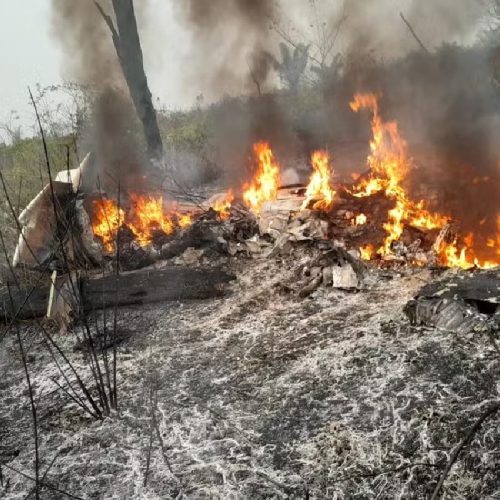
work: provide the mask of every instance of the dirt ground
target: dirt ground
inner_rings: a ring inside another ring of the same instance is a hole
[[[304,300],[286,288],[295,280],[292,263],[279,259],[255,259],[236,266],[237,279],[231,286],[226,297],[205,302],[157,304],[119,310],[119,330],[124,339],[119,348],[119,413],[102,421],[93,421],[51,381],[60,377],[33,324],[22,327],[38,405],[42,473],[52,464],[43,481],[81,499],[276,499],[281,498],[314,499],[428,499],[451,451],[489,404],[500,396],[500,358],[488,339],[478,334],[464,336],[410,326],[402,312],[405,304],[432,275],[429,270],[373,271],[368,285],[358,293],[323,287]],[[31,417],[25,379],[14,333],[9,333],[0,347],[0,461],[3,465],[0,498],[24,499],[35,483],[11,468],[33,477],[34,454]],[[444,486],[444,499],[500,499],[500,414],[485,422],[458,460]],[[56,337],[82,373],[87,373],[80,351],[74,351],[75,336],[68,334]],[[63,493],[43,488],[43,499],[67,498]],[[151,457],[146,486],[145,470],[151,440]]]

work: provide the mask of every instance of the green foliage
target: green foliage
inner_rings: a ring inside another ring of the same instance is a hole
[[[159,114],[159,125],[164,144],[166,149],[181,150],[199,154],[203,151],[208,139],[208,113],[200,109],[196,109],[186,112],[180,112],[180,111],[163,114]]]

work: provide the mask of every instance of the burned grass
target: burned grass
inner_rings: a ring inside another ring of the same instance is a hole
[[[490,402],[498,398],[497,377],[500,359],[484,333],[460,335],[429,328],[410,326],[402,312],[404,305],[432,275],[428,270],[386,271],[370,278],[372,285],[355,293],[322,286],[305,299],[281,292],[274,280],[292,286],[295,266],[292,260],[254,259],[237,268],[238,279],[228,297],[203,302],[148,305],[123,309],[118,327],[132,334],[119,345],[119,383],[121,390],[121,411],[99,422],[89,419],[49,381],[57,372],[36,344],[30,351],[30,366],[39,403],[42,467],[58,454],[45,480],[81,498],[267,498],[425,498],[431,495],[451,451]],[[493,415],[459,458],[443,486],[446,498],[485,498],[498,492],[499,415]],[[1,419],[9,434],[2,433],[2,463],[29,472],[34,451],[24,435],[30,424],[28,408],[18,406],[24,389],[21,368],[4,357]],[[3,493],[9,499],[24,495],[33,484],[5,467]],[[70,358],[77,367],[83,362],[80,351],[73,351]],[[14,352],[13,338],[4,340],[4,352]],[[69,336],[59,339],[72,352],[73,341]],[[150,456],[146,487],[144,481],[148,449]],[[59,498],[55,492],[44,491],[48,498]]]

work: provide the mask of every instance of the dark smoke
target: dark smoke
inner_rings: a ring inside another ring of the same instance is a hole
[[[265,84],[269,67],[262,55],[271,45],[271,39],[269,27],[274,14],[274,0],[186,0],[177,3],[181,21],[186,24],[192,36],[194,47],[190,63],[186,69],[188,73],[187,81],[196,83],[202,91],[208,93],[209,97],[220,96],[221,89],[230,94],[240,94],[249,90],[254,84],[249,76],[250,72],[258,73],[259,81]]]
[[[66,75],[84,85],[88,85],[101,89],[109,87],[117,87],[124,88],[124,81],[109,30],[99,13],[92,0],[52,0],[52,32],[60,44],[64,56],[63,65]],[[99,1],[106,12],[111,13],[112,9],[110,0]]]
[[[138,138],[136,116],[113,43],[110,31],[92,0],[52,0],[52,32],[60,44],[64,57],[65,76],[93,90],[97,96],[93,103],[90,123],[86,124],[81,145],[84,151],[93,151],[101,186],[110,193],[116,191],[119,179],[122,191],[126,192],[128,186],[138,188],[137,182],[143,178],[143,168],[145,160]],[[106,13],[112,15],[113,9],[110,0],[98,0]],[[139,1],[134,4],[139,7]],[[143,7],[145,2],[140,2]]]

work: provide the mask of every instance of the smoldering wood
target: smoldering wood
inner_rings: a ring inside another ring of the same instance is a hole
[[[183,232],[183,234],[178,238],[174,239],[161,247],[161,257],[165,259],[173,258],[180,255],[189,248],[211,248],[217,250],[222,250],[222,243],[218,240],[217,227],[209,222],[198,222]]]
[[[116,306],[138,305],[157,302],[181,300],[200,300],[223,296],[225,292],[224,285],[230,282],[235,277],[219,269],[208,270],[177,267],[171,267],[161,270],[157,270],[126,273],[95,278],[84,278],[79,280],[79,290],[84,313]],[[15,317],[24,320],[46,315],[50,292],[50,286],[41,286],[36,288],[24,287],[11,290],[12,303],[7,290],[0,291],[0,315],[3,320],[11,319]]]

